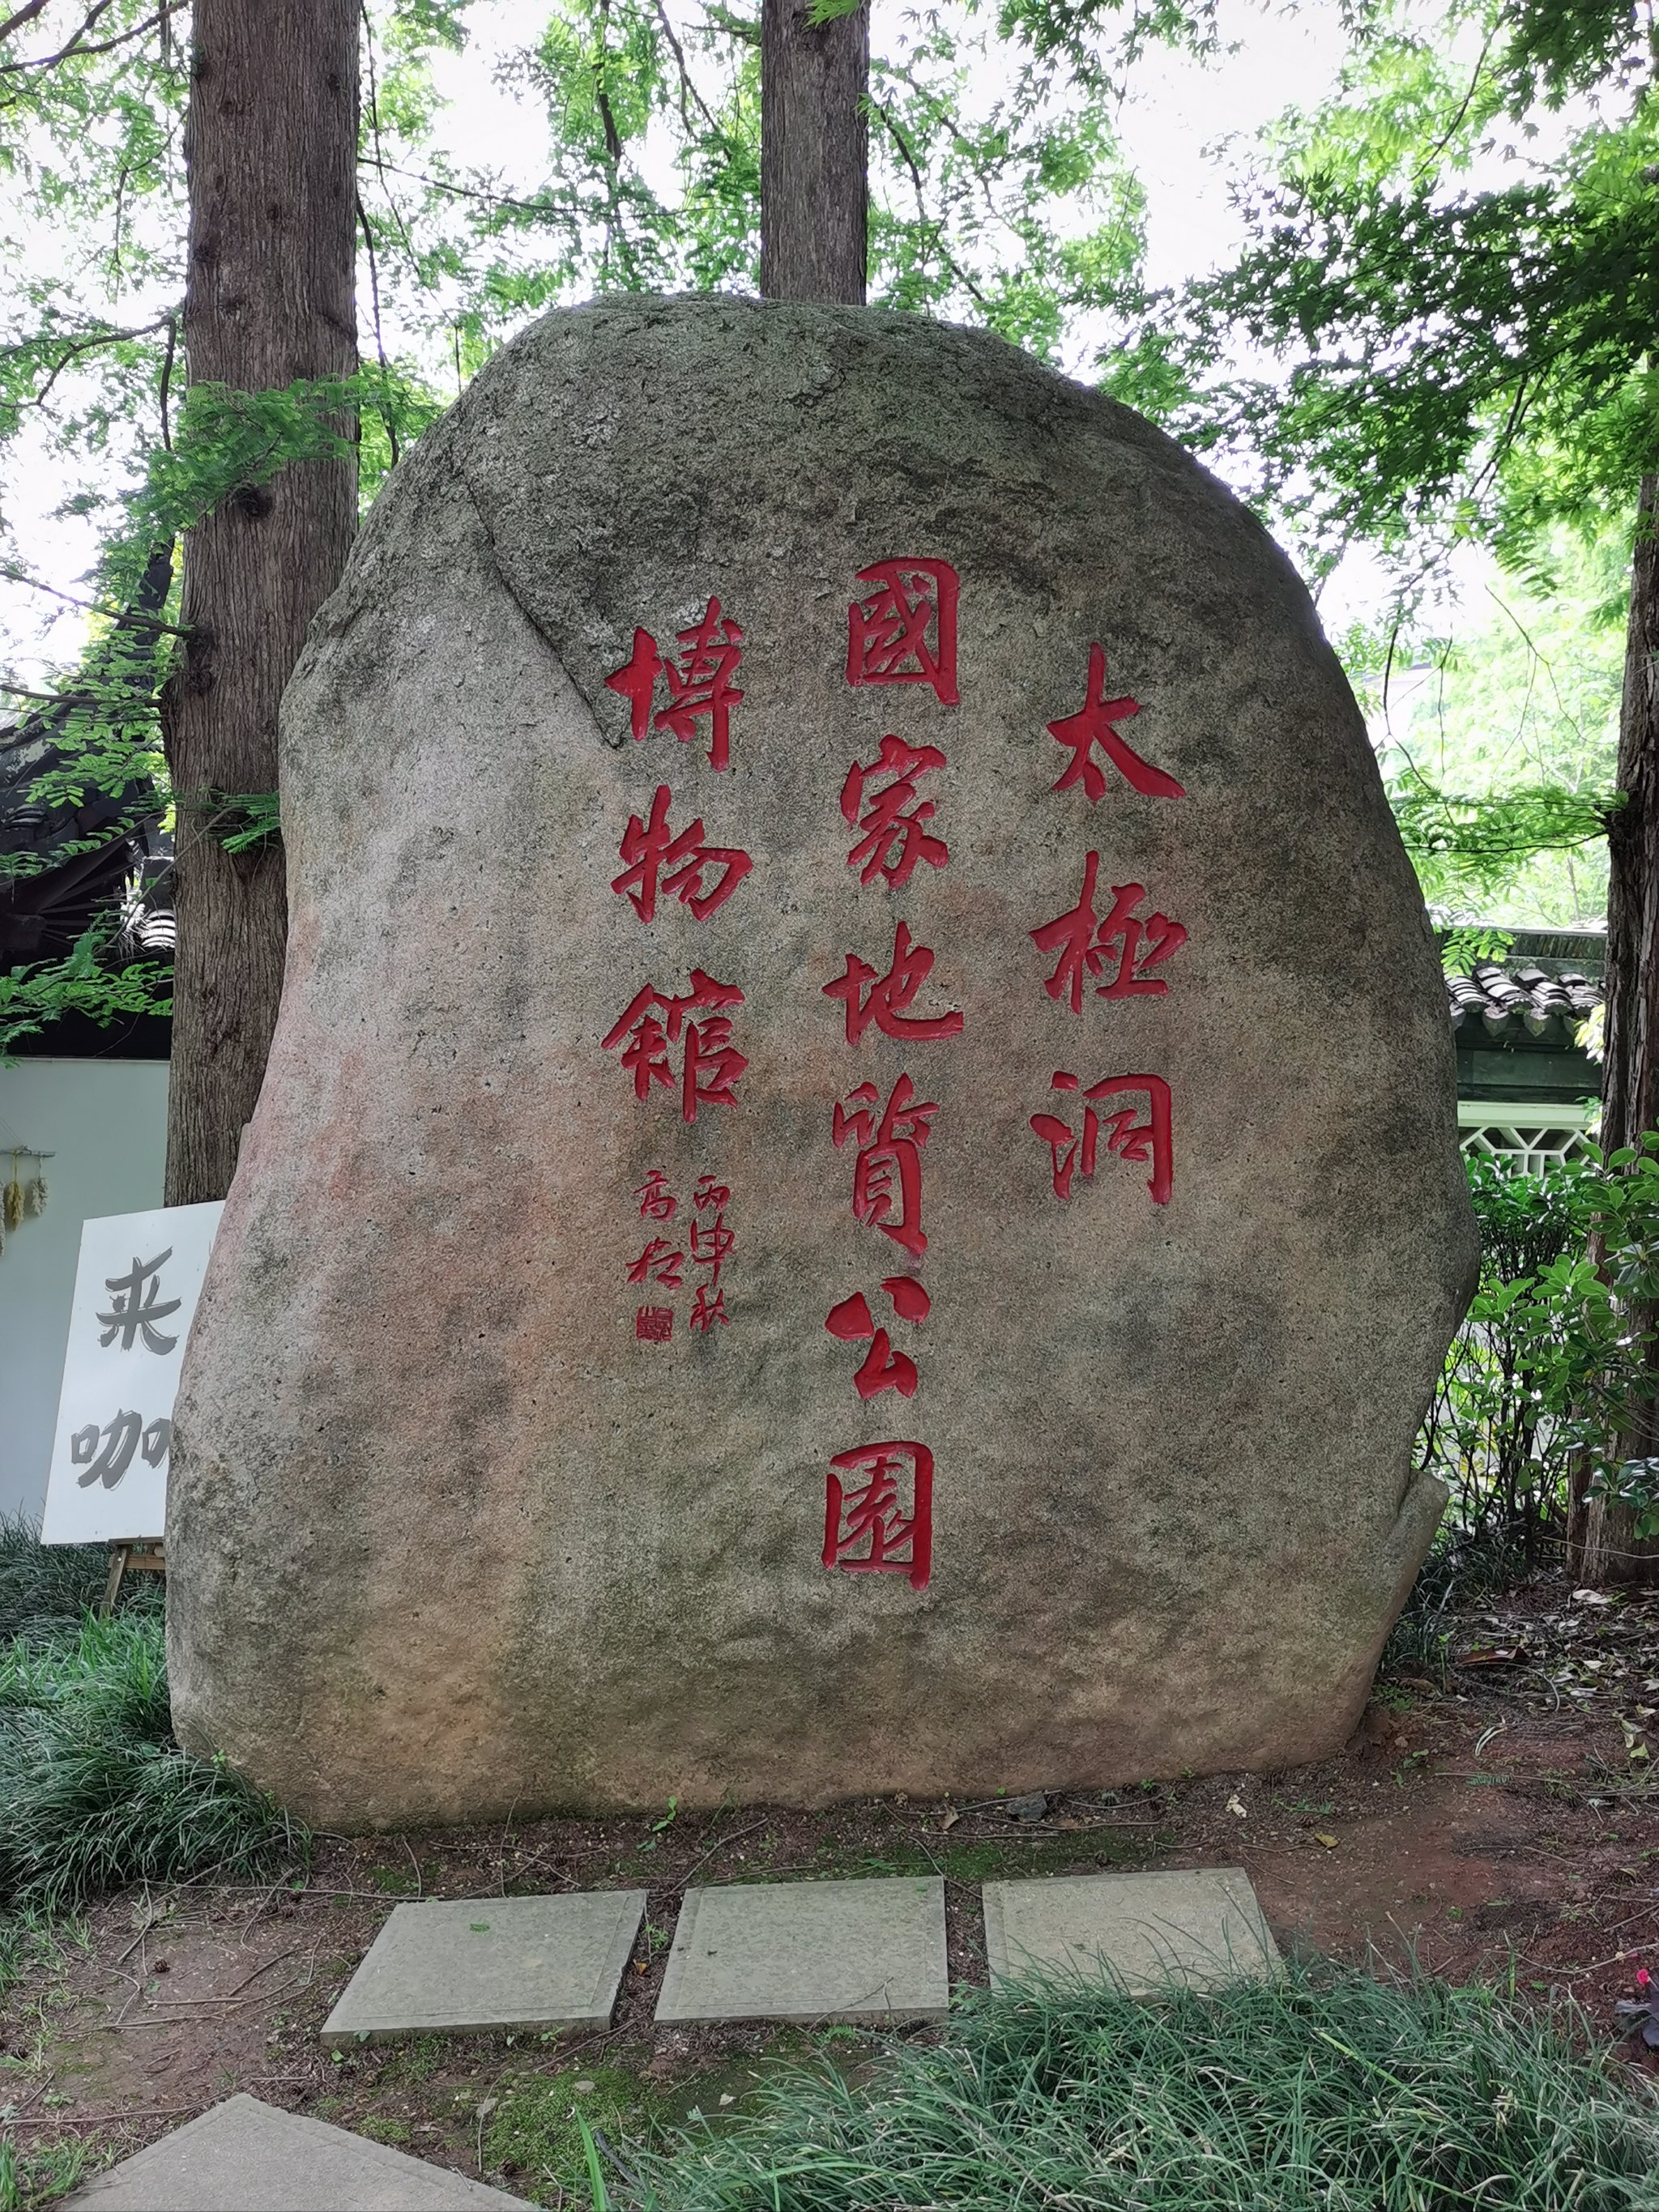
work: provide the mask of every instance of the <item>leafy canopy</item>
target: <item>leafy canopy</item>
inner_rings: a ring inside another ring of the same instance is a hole
[[[66,527],[87,535],[90,637],[73,666],[28,676],[0,666],[21,713],[48,719],[61,758],[54,788],[119,794],[132,822],[171,815],[157,706],[176,647],[176,585],[144,627],[128,622],[146,574],[217,501],[355,433],[363,496],[512,331],[550,306],[602,289],[753,288],[758,264],[759,3],[665,5],[653,0],[563,0],[504,12],[463,0],[371,0],[363,13],[358,207],[363,370],[353,380],[252,396],[195,387],[181,406],[187,8],[146,0],[42,0],[0,15],[0,258],[9,274],[0,294],[0,562],[21,596],[51,597],[43,539]],[[1163,1],[1066,25],[1021,5],[907,15],[878,38],[872,71],[872,300],[988,325],[1048,359],[1074,356],[1079,319],[1103,313],[1133,270],[1140,248],[1141,198],[1119,157],[1099,89],[1145,37],[1198,35],[1204,13]],[[0,980],[0,1047],[70,1006],[103,1018],[165,1000],[165,970],[126,959],[116,932],[100,926],[64,961],[38,964]],[[442,90],[471,37],[495,37],[497,84],[545,123],[545,171],[534,189],[508,190],[485,149],[455,149]],[[271,794],[211,794],[208,814],[234,850],[272,834]],[[62,489],[57,509],[19,537],[15,490],[48,470]]]

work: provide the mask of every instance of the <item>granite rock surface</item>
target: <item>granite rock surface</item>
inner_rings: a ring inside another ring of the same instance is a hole
[[[549,315],[503,350],[388,482],[288,690],[282,734],[292,925],[280,1024],[190,1340],[177,1409],[168,1528],[171,1680],[179,1726],[313,1820],[342,1827],[574,1808],[1026,1789],[1311,1760],[1343,1741],[1443,1502],[1409,1452],[1475,1261],[1455,1127],[1452,1047],[1434,947],[1352,697],[1292,568],[1238,502],[1155,428],[989,337],[878,312],[717,300],[625,300]]]

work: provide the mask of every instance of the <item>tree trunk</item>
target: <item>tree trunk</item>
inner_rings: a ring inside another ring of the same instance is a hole
[[[338,580],[356,527],[356,466],[348,459],[291,465],[271,483],[236,493],[186,535],[181,621],[191,635],[163,707],[167,745],[177,804],[177,949],[166,1192],[167,1203],[205,1201],[225,1194],[262,1078],[281,988],[287,916],[281,848],[231,857],[210,830],[216,798],[276,790],[277,705],[313,615]],[[191,223],[183,328],[190,380],[258,392],[356,370],[355,179],[358,112],[358,0],[194,0],[191,94],[186,137]]]
[[[867,94],[869,68],[868,11],[865,2],[815,28],[810,25],[811,0],[762,0],[762,213],[761,291],[768,298],[863,305],[866,298],[867,243]]]
[[[1659,478],[1642,481],[1633,563],[1620,728],[1618,786],[1626,800],[1611,818],[1601,1139],[1604,1153],[1636,1144],[1659,1124],[1659,544],[1654,534],[1659,514]],[[1577,1578],[1584,1583],[1659,1582],[1659,1541],[1636,1540],[1628,1508],[1606,1509],[1583,1495],[1588,1471],[1577,1478],[1569,1528],[1570,1566]],[[1644,1407],[1618,1445],[1621,1457],[1659,1456],[1659,1400]],[[1642,1316],[1650,1328],[1659,1316]]]

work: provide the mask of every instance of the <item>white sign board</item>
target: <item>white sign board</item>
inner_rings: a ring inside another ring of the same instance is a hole
[[[41,1536],[46,1544],[161,1538],[163,1533],[173,1410],[184,1349],[222,1205],[219,1201],[84,1221]]]

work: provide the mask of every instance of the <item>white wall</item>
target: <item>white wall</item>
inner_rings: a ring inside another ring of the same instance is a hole
[[[45,1212],[7,1234],[0,1261],[0,1513],[38,1518],[44,1499],[82,1219],[158,1206],[162,1201],[167,1065],[159,1061],[42,1060],[0,1067],[0,1183],[10,1178],[12,1144],[21,1141],[56,1154],[43,1164],[50,1198]],[[19,1162],[25,1180],[33,1163]]]

